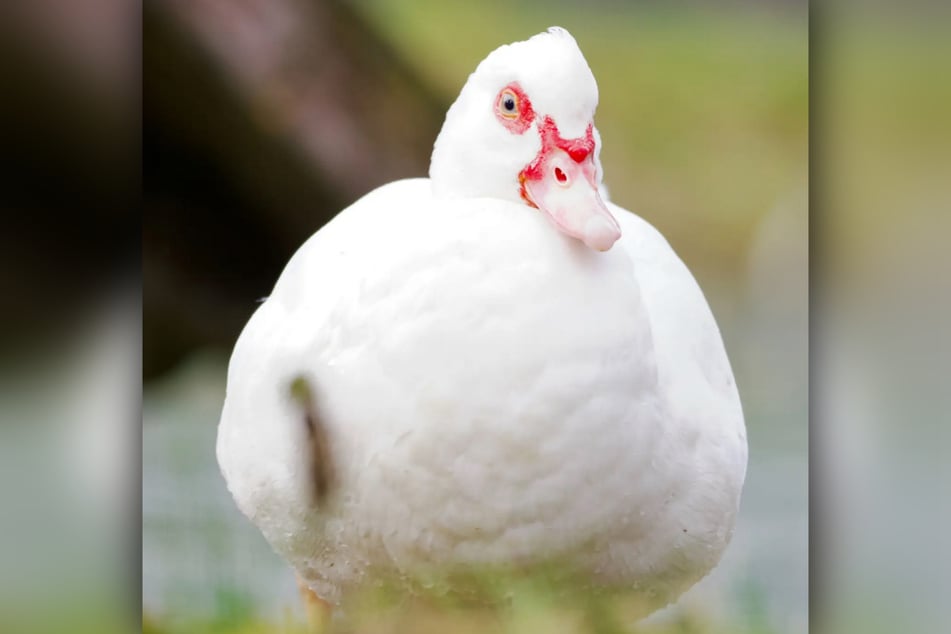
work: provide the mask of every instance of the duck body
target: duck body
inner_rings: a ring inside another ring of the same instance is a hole
[[[240,508],[321,597],[335,603],[348,589],[380,574],[408,577],[434,566],[569,563],[589,572],[593,585],[646,588],[664,604],[711,570],[730,538],[745,470],[746,444],[741,408],[719,332],[698,285],[661,236],[641,218],[614,207],[625,231],[617,248],[601,254],[560,233],[534,208],[494,199],[433,199],[428,178],[384,185],[345,210],[301,247],[243,332],[232,356],[218,442],[218,462]],[[336,490],[323,507],[312,505],[308,493],[305,429],[287,387],[298,374],[311,378],[336,459]]]
[[[524,572],[556,564],[577,573],[592,588],[639,591],[654,608],[667,604],[712,569],[730,540],[745,475],[747,448],[741,404],[717,325],[695,280],[661,235],[643,219],[602,199],[598,134],[591,123],[597,87],[573,39],[555,28],[528,41],[499,48],[481,64],[450,111],[434,152],[431,177],[398,181],[378,188],[338,214],[299,249],[239,337],[231,359],[217,445],[218,462],[236,504],[319,597],[334,604],[361,585],[386,579],[408,586],[446,571],[508,567]],[[325,495],[314,499],[308,425],[290,386],[302,377],[313,389],[313,403],[326,439],[325,469],[333,476]],[[531,78],[569,73],[554,85],[561,93],[573,78],[583,89],[575,106]],[[521,58],[537,66],[531,74],[505,74]],[[490,140],[456,149],[480,129],[491,129]],[[499,174],[475,170],[479,161],[494,165]]]

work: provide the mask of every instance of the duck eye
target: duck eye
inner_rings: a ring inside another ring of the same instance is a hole
[[[519,114],[518,107],[518,96],[512,91],[507,89],[502,91],[499,98],[498,107],[499,114],[506,118],[511,119],[517,118]]]
[[[503,127],[513,134],[522,134],[528,130],[535,118],[535,114],[530,100],[518,84],[513,82],[501,89],[496,98],[494,108],[496,117]]]

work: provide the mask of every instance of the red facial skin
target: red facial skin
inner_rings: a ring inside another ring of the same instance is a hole
[[[609,250],[621,236],[620,226],[599,196],[598,169],[594,160],[595,142],[592,123],[588,124],[583,137],[568,139],[562,137],[554,120],[546,115],[538,127],[541,146],[535,158],[518,173],[519,195],[529,207],[542,210],[563,234],[576,238],[592,249],[602,252]],[[527,96],[517,83],[512,83],[501,90],[497,96],[494,106],[497,119],[513,134],[523,134],[531,127],[536,115]],[[505,106],[509,99],[516,101],[514,110],[509,111]]]
[[[546,160],[554,150],[559,149],[565,151],[575,162],[580,164],[588,158],[594,150],[595,144],[592,124],[587,127],[585,136],[573,139],[566,139],[561,136],[557,127],[551,117],[546,116],[539,128],[542,143],[542,147],[532,162],[519,173],[520,195],[531,207],[538,207],[528,195],[525,186],[526,180],[541,180],[544,175]],[[565,179],[558,169],[556,176],[561,182]]]
[[[526,203],[533,207],[538,208],[528,195],[525,186],[525,180],[540,180],[543,176],[543,169],[551,152],[557,149],[563,150],[576,162],[580,164],[592,153],[595,147],[592,124],[588,126],[584,137],[566,139],[561,136],[556,124],[550,116],[546,116],[539,128],[542,146],[535,158],[519,173],[520,195]],[[496,116],[505,128],[514,134],[522,134],[528,130],[536,116],[528,97],[517,82],[513,82],[501,90],[496,98],[495,107]],[[505,92],[510,92],[516,96],[518,116],[506,116],[499,107]],[[566,178],[560,170],[556,170],[556,177],[563,182]]]

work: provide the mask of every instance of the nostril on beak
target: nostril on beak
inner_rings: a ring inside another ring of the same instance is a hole
[[[590,150],[584,146],[575,147],[568,150],[568,154],[575,162],[580,163],[584,161],[588,156],[590,154]]]

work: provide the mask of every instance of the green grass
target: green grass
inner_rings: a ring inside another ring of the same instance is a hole
[[[398,632],[463,634],[467,632],[597,634],[617,634],[634,631],[649,634],[712,634],[722,632],[738,634],[766,634],[770,632],[758,592],[750,593],[744,626],[737,622],[713,624],[708,617],[685,610],[659,624],[633,626],[636,622],[652,611],[650,593],[609,593],[587,587],[586,577],[571,573],[569,567],[552,565],[529,572],[521,569],[464,570],[448,576],[438,574],[418,580],[410,589],[404,580],[390,583],[380,580],[347,597],[342,610],[347,619],[334,620],[331,632],[358,634],[394,634]],[[234,593],[226,593],[219,598],[216,617],[205,622],[192,620],[176,621],[146,617],[144,630],[156,634],[174,634],[188,632],[204,632],[208,634],[302,632],[306,630],[298,613],[287,612],[281,622],[270,622],[256,617],[251,599]]]
[[[762,622],[741,626],[712,623],[701,614],[684,614],[661,623],[633,625],[640,611],[636,602],[630,599],[611,599],[589,594],[567,595],[528,583],[496,586],[506,589],[507,598],[487,603],[471,600],[461,601],[430,593],[411,597],[378,591],[368,593],[347,604],[347,621],[335,621],[328,631],[341,634],[395,634],[405,632],[417,634],[459,634],[497,632],[501,634],[616,634],[625,633],[660,634],[773,634],[772,630]],[[278,621],[256,618],[250,603],[230,605],[214,618],[206,620],[161,618],[147,614],[143,621],[143,634],[306,634],[308,631],[300,614],[288,612]]]

